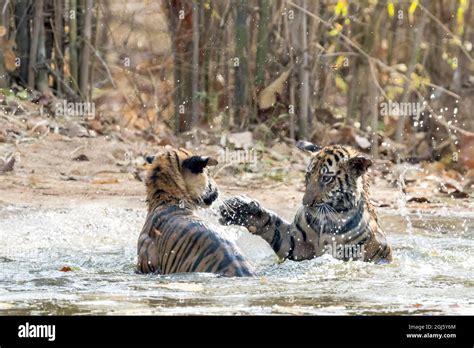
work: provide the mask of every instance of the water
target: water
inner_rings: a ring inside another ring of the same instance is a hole
[[[407,220],[396,211],[383,211],[380,218],[394,248],[395,261],[387,266],[360,262],[340,262],[329,256],[302,262],[287,261],[278,265],[270,248],[258,237],[251,235],[239,228],[226,228],[224,234],[236,241],[254,265],[259,275],[253,278],[223,278],[212,275],[194,274],[164,276],[135,274],[134,269],[136,258],[136,240],[145,219],[145,209],[119,209],[98,203],[62,209],[35,209],[24,207],[9,206],[0,210],[0,315],[41,314],[145,314],[365,314],[474,314],[473,288],[474,284],[474,214],[439,210],[433,214],[411,213],[412,235],[407,232]],[[66,266],[72,268],[70,272],[59,271]],[[208,218],[215,219],[214,214],[206,213]]]

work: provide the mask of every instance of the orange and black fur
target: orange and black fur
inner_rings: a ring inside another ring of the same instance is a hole
[[[218,162],[212,158],[193,155],[185,149],[169,149],[155,156],[147,156],[147,161],[151,164],[146,181],[148,212],[146,221],[138,240],[138,271],[144,273],[154,272],[164,274],[190,272],[203,272],[214,273],[226,276],[251,276],[252,272],[247,262],[233,243],[221,237],[214,227],[198,217],[193,211],[198,207],[209,207],[218,196],[218,190],[215,184],[208,174],[208,166],[214,165]]]
[[[392,250],[379,224],[375,210],[370,201],[367,170],[372,164],[370,159],[349,146],[332,145],[323,148],[307,142],[297,142],[298,148],[311,153],[311,160],[307,168],[305,180],[306,188],[302,203],[291,225],[274,213],[262,207],[259,202],[243,196],[227,199],[221,209],[221,222],[225,224],[235,224],[245,226],[251,232],[259,235],[264,238],[281,258],[299,261],[316,257],[328,252],[338,259],[383,262],[392,261]]]

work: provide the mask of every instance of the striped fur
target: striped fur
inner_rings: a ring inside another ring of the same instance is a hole
[[[164,274],[190,272],[203,272],[214,273],[226,276],[248,276],[252,275],[249,265],[233,243],[221,237],[215,229],[197,216],[194,211],[198,206],[207,207],[217,198],[218,193],[217,188],[207,173],[207,168],[195,167],[202,159],[183,149],[170,149],[156,156],[153,161],[146,180],[148,212],[145,224],[139,237],[137,246],[138,258],[137,268],[139,272],[146,273],[154,272]],[[208,158],[204,158],[207,163],[211,162]]]
[[[392,251],[380,226],[373,206],[370,201],[368,182],[366,171],[372,162],[351,147],[334,145],[320,149],[311,147],[313,154],[305,175],[306,189],[302,205],[298,210],[292,224],[286,222],[276,214],[263,208],[258,202],[245,197],[234,197],[225,201],[225,205],[221,207],[222,223],[246,226],[250,231],[259,235],[269,243],[278,256],[285,259],[298,260],[310,259],[328,253],[339,259],[346,260],[380,261],[392,261]]]

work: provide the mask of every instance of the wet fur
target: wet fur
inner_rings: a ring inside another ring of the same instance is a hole
[[[392,261],[392,251],[381,228],[374,208],[370,201],[367,167],[371,164],[370,160],[351,147],[335,145],[320,148],[308,143],[307,147],[312,154],[305,176],[306,189],[302,205],[297,212],[292,224],[285,221],[276,214],[263,208],[257,201],[244,197],[235,197],[226,201],[226,206],[221,207],[222,222],[228,224],[237,224],[245,226],[253,233],[262,236],[280,257],[299,261],[316,257],[328,252],[328,247],[360,247],[363,252],[359,255],[342,255],[341,260],[360,259],[366,261]],[[327,183],[323,183],[323,176],[329,173],[332,178]]]
[[[190,272],[207,272],[220,274],[226,276],[247,276],[252,275],[249,265],[233,243],[224,239],[208,224],[197,216],[194,212],[196,208],[209,206],[218,197],[218,191],[213,181],[209,176],[207,168],[203,168],[201,172],[193,172],[182,164],[193,155],[185,149],[171,149],[158,154],[152,162],[146,181],[148,212],[145,224],[139,237],[137,246],[138,258],[137,268],[139,272],[146,273],[154,272],[162,274]]]

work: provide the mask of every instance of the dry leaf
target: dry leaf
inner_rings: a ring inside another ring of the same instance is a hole
[[[79,155],[73,158],[73,161],[89,161],[89,159],[86,155],[82,154]]]
[[[289,76],[291,71],[291,68],[285,72],[281,74],[278,78],[260,92],[258,96],[258,105],[260,109],[267,109],[273,106],[276,102],[276,96],[283,93],[285,83]]]
[[[144,130],[150,127],[148,126],[150,125],[148,121],[142,118],[137,118],[133,126],[138,129],[143,131]]]
[[[407,201],[408,203],[412,202],[421,203],[430,203],[430,201],[425,197],[410,197]]]
[[[72,268],[68,266],[66,266],[62,267],[59,271],[64,272],[71,272],[72,270]]]
[[[103,127],[100,121],[95,119],[93,120],[88,120],[87,125],[89,128],[93,130],[99,134],[103,134]]]
[[[411,209],[431,209],[435,208],[440,206],[435,204],[429,203],[411,203],[410,206]]]
[[[466,132],[466,134],[462,134],[461,139],[461,143],[459,157],[460,161],[467,167],[470,169],[474,168],[474,133],[470,133]]]
[[[137,113],[132,109],[130,108],[126,109],[123,114],[122,125],[124,127],[133,127],[138,117]]]
[[[454,191],[448,194],[453,198],[458,198],[460,199],[467,198],[470,196],[465,192],[457,190]]]
[[[8,46],[4,48],[4,64],[7,71],[10,72],[15,71],[17,67],[16,64],[16,56],[11,47]]]
[[[114,184],[119,183],[119,180],[116,178],[98,178],[100,179],[96,179],[92,180],[92,184]]]
[[[444,164],[441,162],[433,162],[431,163],[427,163],[424,167],[425,173],[430,174],[438,174],[444,171],[445,169],[445,164]]]
[[[5,172],[13,171],[14,166],[15,162],[15,156],[12,156],[2,164],[0,166],[0,174],[7,173]]]

